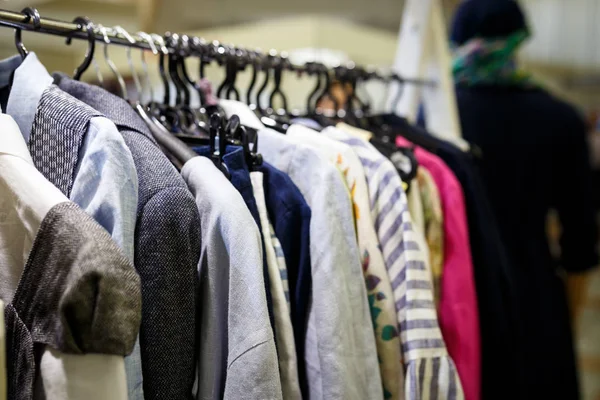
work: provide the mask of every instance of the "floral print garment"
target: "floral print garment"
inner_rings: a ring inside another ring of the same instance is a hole
[[[438,189],[430,173],[424,167],[419,167],[417,171],[417,175],[416,179],[418,184],[418,190],[420,191],[423,208],[424,218],[424,230],[425,238],[429,248],[430,264],[433,278],[434,296],[437,308],[439,309],[441,280],[443,274],[444,252],[444,244],[443,215],[440,196]]]
[[[381,154],[369,143],[348,133],[331,127],[323,130],[322,134],[350,145],[359,157],[366,175],[370,197],[370,208],[392,286],[400,332],[405,370],[404,398],[408,400],[457,400],[464,399],[464,392],[454,363],[449,355],[440,329],[434,301],[431,273],[427,268],[426,258],[418,243],[402,182],[393,164]]]

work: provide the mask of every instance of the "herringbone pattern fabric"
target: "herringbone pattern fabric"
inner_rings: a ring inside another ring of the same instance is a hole
[[[69,197],[74,182],[80,147],[90,119],[101,114],[90,107],[86,106],[61,90],[53,84],[44,93],[37,108],[45,112],[37,112],[34,121],[29,146],[31,155],[36,167],[48,180]],[[56,136],[60,131],[60,140],[51,140],[51,136]]]
[[[104,229],[72,202],[63,202],[53,207],[44,218],[38,231],[14,297],[6,309],[8,359],[17,361],[8,364],[8,377],[10,398],[27,399],[32,394],[35,366],[33,359],[34,343],[48,346],[66,353],[80,354],[91,353],[120,355],[124,356],[132,351],[137,337],[141,320],[141,297],[140,280],[131,263]]]

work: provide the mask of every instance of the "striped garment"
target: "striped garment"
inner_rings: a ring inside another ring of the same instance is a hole
[[[351,136],[344,131],[333,128],[326,128],[323,134],[348,144],[355,150],[363,165],[369,188],[372,215],[394,293],[406,373],[405,378],[405,398],[411,400],[445,400],[464,399],[464,393],[455,366],[448,353],[439,326],[434,301],[430,270],[427,270],[423,253],[419,248],[408,208],[407,198],[400,178],[392,163],[383,156],[368,142]]]
[[[270,234],[275,252],[282,282],[285,296],[288,307],[290,309],[290,300],[288,278],[287,268],[283,251],[279,240],[276,236],[273,226],[270,222],[269,224]]]
[[[293,125],[286,131],[286,136],[304,143],[319,151],[332,162],[336,165],[346,183],[347,189],[353,205],[354,220],[364,277],[366,286],[378,355],[379,367],[385,400],[399,400],[404,398],[404,369],[402,358],[400,337],[391,282],[389,278],[370,211],[370,202],[367,182],[362,164],[355,152],[351,147],[343,143],[326,137],[317,132],[301,126]]]

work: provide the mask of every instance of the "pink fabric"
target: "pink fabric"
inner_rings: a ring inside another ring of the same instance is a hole
[[[200,90],[204,93],[205,97],[205,102],[204,106],[210,106],[218,104],[218,98],[213,95],[213,87],[211,82],[206,78],[201,78],[197,83]]]
[[[439,190],[444,218],[443,222],[444,234],[444,258],[439,316],[441,330],[449,353],[457,368],[464,392],[467,400],[479,400],[481,383],[481,361],[480,338],[477,299],[475,287],[464,196],[460,183],[446,164],[437,156],[417,147],[414,152],[419,163],[430,172]],[[396,142],[398,146],[413,146],[406,139],[398,137]]]

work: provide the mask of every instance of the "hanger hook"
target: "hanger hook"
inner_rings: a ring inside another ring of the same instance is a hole
[[[184,34],[180,36],[180,52],[181,56],[178,60],[178,69],[183,79],[183,83],[188,85],[195,90],[191,91],[190,89],[189,100],[191,104],[192,98],[191,93],[196,93],[199,97],[199,104],[202,104],[202,99],[200,95],[200,91],[197,82],[192,79],[189,74],[187,68],[186,64],[186,60],[192,53],[192,44],[189,36]]]
[[[232,57],[233,55],[232,66],[232,74],[228,84],[228,87],[226,93],[226,98],[229,99],[233,93],[235,96],[235,100],[240,102],[240,97],[239,92],[236,88],[235,85],[239,71],[245,70],[246,64],[244,64],[244,60],[246,53],[243,49],[233,48]]]
[[[288,63],[287,54],[283,52],[276,58],[276,61],[274,67],[274,88],[270,96],[269,103],[269,107],[274,110],[274,100],[276,95],[278,94],[282,100],[283,106],[282,111],[287,114],[287,100],[285,95],[281,89],[281,84],[283,71],[287,67]]]
[[[220,59],[218,59],[218,63],[220,66],[224,66],[225,72],[225,76],[221,84],[217,87],[216,94],[218,98],[224,98],[223,92],[228,86],[231,78],[232,72],[233,57],[230,53],[234,51],[230,47],[224,44],[218,44],[217,53],[220,57]]]
[[[168,62],[168,68],[171,79],[175,86],[176,90],[176,105],[184,105],[189,106],[190,93],[188,88],[179,73],[179,58],[183,56],[181,42],[181,36],[176,33],[165,32],[165,38],[168,42],[169,47],[175,51],[169,55]]]
[[[78,29],[82,30],[85,28],[87,34],[88,44],[88,49],[85,55],[83,62],[75,69],[73,77],[74,80],[79,80],[84,72],[88,69],[91,63],[94,56],[95,48],[95,43],[96,39],[95,37],[94,26],[92,22],[89,18],[80,16],[75,18],[72,22],[77,24],[81,27]],[[70,34],[66,40],[66,44],[70,45],[72,41],[72,35]]]
[[[22,22],[29,22],[31,19],[33,23],[33,29],[37,31],[41,29],[41,18],[39,13],[36,8],[26,7],[20,12],[26,14],[26,19]],[[28,52],[24,45],[22,41],[22,32],[21,28],[15,28],[15,44],[19,53],[23,59],[27,56]]]
[[[114,63],[110,58],[108,52],[108,45],[111,43],[107,33],[108,29],[99,23],[98,28],[101,33],[103,37],[104,43],[104,55],[105,61],[117,79],[122,93],[122,97],[127,100],[128,98],[128,94],[125,82]]]
[[[309,114],[314,113],[315,109],[316,109],[316,105],[313,106],[314,100],[316,96],[318,96],[321,86],[322,82],[321,75],[319,71],[319,65],[315,62],[309,62],[305,64],[305,69],[308,75],[317,75],[317,81],[316,85],[313,90],[309,95],[307,99],[306,113]]]
[[[249,84],[248,88],[246,92],[246,103],[251,109],[256,106],[252,102],[251,95],[257,80],[258,72],[258,63],[259,65],[258,56],[258,51],[248,51],[248,61],[252,68],[251,80]]]
[[[169,80],[168,76],[165,71],[164,66],[164,58],[170,54],[165,44],[164,38],[158,34],[152,33],[151,36],[153,40],[157,43],[160,50],[159,65],[159,71],[164,87],[164,96],[163,103],[166,105],[170,104],[170,92],[171,88],[169,84]]]
[[[269,84],[270,76],[271,69],[273,65],[273,60],[277,53],[276,51],[272,49],[269,52],[267,56],[263,59],[263,63],[262,67],[265,73],[265,79],[262,85],[259,89],[256,95],[256,106],[260,113],[264,115],[263,109],[261,105],[261,96],[264,91]]]
[[[148,66],[145,59],[145,50],[141,49],[141,53],[142,69],[143,67],[145,81],[150,93],[150,102],[154,101],[154,89],[151,82],[148,70]],[[157,55],[158,51],[156,46],[152,38],[148,33],[140,31],[141,32],[137,32],[137,35],[147,42],[153,54],[153,55]]]
[[[169,53],[168,49],[165,44],[164,38],[157,34],[153,33],[149,36],[151,36],[155,43],[158,43],[160,50],[160,52],[164,54],[164,55],[168,55]]]
[[[142,94],[142,90],[139,77],[133,62],[131,55],[132,46],[128,46],[126,52],[127,61],[130,68],[135,87],[138,94],[138,102],[140,99]],[[113,27],[113,29],[117,34],[121,35],[132,45],[136,43],[135,39],[121,26],[118,25]]]
[[[319,69],[325,78],[325,84],[322,92],[316,100],[316,105],[320,102],[326,97],[330,98],[334,104],[334,114],[338,115],[337,114],[339,109],[339,102],[335,96],[332,92],[332,86],[331,73],[329,69],[323,64],[319,64]]]

